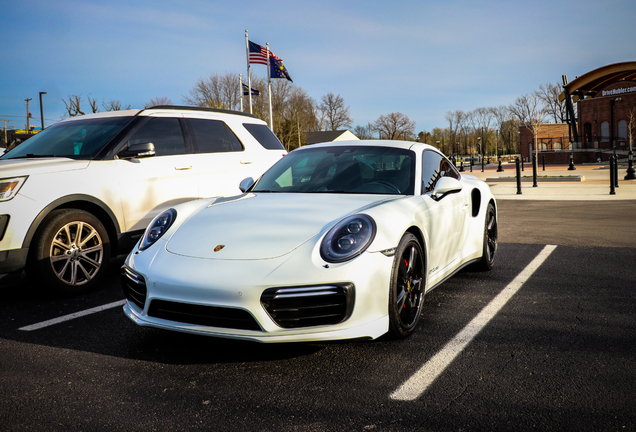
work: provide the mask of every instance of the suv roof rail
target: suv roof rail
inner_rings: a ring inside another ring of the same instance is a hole
[[[211,112],[226,113],[230,114],[241,115],[254,118],[258,118],[252,114],[239,111],[223,109],[191,106],[165,105],[158,105],[154,106],[145,108],[145,110],[154,109],[161,109],[184,110],[200,111]]]

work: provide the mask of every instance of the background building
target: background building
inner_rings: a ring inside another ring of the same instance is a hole
[[[636,62],[622,62],[601,67],[576,78],[571,82],[563,75],[563,92],[558,99],[567,106],[568,123],[558,124],[541,124],[537,134],[537,145],[540,158],[545,157],[546,163],[567,163],[571,153],[575,163],[595,162],[600,158],[605,162],[612,154],[617,154],[620,159],[628,158],[630,133],[636,133]],[[528,161],[534,148],[534,135],[528,127],[520,127],[520,149],[524,160]]]

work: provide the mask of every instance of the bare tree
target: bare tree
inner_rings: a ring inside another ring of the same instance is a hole
[[[323,115],[326,122],[326,129],[332,131],[351,128],[352,120],[349,114],[349,107],[345,106],[344,99],[338,94],[337,96],[330,92],[321,98],[321,102],[318,106],[318,108]]]
[[[239,88],[238,80],[235,74],[226,73],[225,75],[211,74],[207,79],[201,78],[198,80],[190,91],[189,95],[183,97],[184,102],[189,105],[201,107],[229,109],[234,110],[238,109],[242,92]]]
[[[546,109],[547,116],[552,117],[554,123],[562,123],[566,121],[566,108],[565,99],[562,101],[559,100],[559,96],[562,92],[561,87],[557,84],[541,84],[539,90],[534,93],[544,105]]]
[[[64,99],[62,100],[64,103],[69,116],[72,117],[79,115],[84,115],[85,113],[80,109],[81,101],[81,95],[68,95],[68,102]]]
[[[277,118],[278,126],[276,130],[277,135],[288,151],[306,144],[304,133],[312,130],[315,123],[315,102],[309,97],[305,91],[292,85],[289,89],[285,103],[285,107],[283,111],[277,113]]]
[[[526,95],[520,97],[515,100],[515,103],[509,106],[510,111],[519,121],[520,125],[529,128],[533,134],[534,140],[534,146],[535,156],[538,156],[538,151],[537,142],[540,125],[544,123],[545,118],[547,114],[547,110],[545,106],[540,105],[540,101],[536,94]]]
[[[488,108],[476,108],[473,112],[477,132],[484,134],[482,146],[482,156],[488,153],[488,143],[489,141],[488,136],[490,132],[490,128],[493,122],[494,118],[492,111]]]
[[[104,110],[108,112],[113,111],[118,111],[122,110],[122,104],[119,100],[113,99],[111,99],[107,102],[103,101],[101,106],[105,109]],[[129,104],[125,109],[126,110],[132,108]]]
[[[447,112],[445,117],[449,125],[448,132],[450,143],[452,149],[452,153],[459,153],[462,151],[457,148],[460,139],[459,134],[460,130],[461,130],[466,119],[466,113],[461,110]]]
[[[171,99],[167,97],[159,97],[151,99],[150,100],[149,102],[145,104],[145,108],[149,108],[153,106],[171,105],[173,104]]]
[[[374,130],[379,133],[380,137],[384,139],[395,140],[404,140],[413,139],[415,128],[415,122],[411,120],[404,114],[398,112],[386,115],[382,115],[373,123]]]
[[[87,96],[87,97],[89,104],[91,107],[92,113],[96,113],[100,111],[99,110],[97,104],[97,99],[91,99],[90,95]]]
[[[372,139],[373,137],[373,126],[370,122],[365,126],[363,126],[359,125],[354,127],[353,132],[358,138],[362,140],[365,139]]]

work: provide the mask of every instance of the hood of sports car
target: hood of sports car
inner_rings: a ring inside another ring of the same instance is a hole
[[[316,235],[324,229],[349,214],[361,212],[376,205],[399,198],[373,195],[307,194],[290,194],[260,193],[220,199],[189,216],[168,241],[167,250],[174,254],[207,259],[267,259],[285,255]]]

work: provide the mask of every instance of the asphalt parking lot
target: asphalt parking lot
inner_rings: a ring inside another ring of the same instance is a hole
[[[636,355],[636,232],[633,228],[636,201],[624,198],[631,186],[622,185],[620,200],[499,199],[500,250],[495,268],[489,273],[462,271],[426,297],[423,321],[414,336],[404,341],[340,342],[336,343],[267,345],[222,340],[136,327],[124,317],[119,306],[96,309],[123,300],[116,270],[122,259],[115,259],[109,277],[95,292],[79,297],[58,298],[22,279],[2,280],[0,335],[0,431],[46,430],[123,431],[221,430],[226,431],[323,431],[570,430],[591,431],[636,430],[636,371],[633,366]]]

